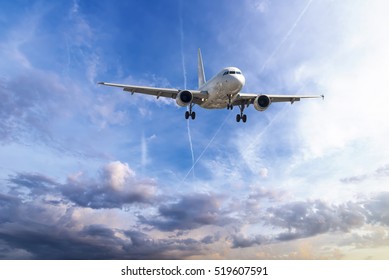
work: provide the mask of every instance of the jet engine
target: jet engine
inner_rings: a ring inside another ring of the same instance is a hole
[[[256,97],[254,101],[254,106],[256,110],[260,111],[264,111],[270,106],[271,102],[270,98],[266,95],[260,95]]]
[[[189,105],[192,101],[193,99],[193,95],[190,91],[186,90],[183,90],[178,93],[176,97],[176,103],[180,106],[184,107]]]

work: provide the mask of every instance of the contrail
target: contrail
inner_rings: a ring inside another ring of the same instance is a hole
[[[144,174],[144,170],[147,164],[148,158],[147,142],[145,141],[147,141],[143,132],[141,139],[141,160],[142,170]]]
[[[195,163],[194,160],[195,160],[194,155],[192,140],[191,135],[190,127],[189,122],[190,122],[188,118],[187,122],[187,126],[188,136],[190,146],[192,161],[192,165],[193,167]],[[193,178],[195,177],[194,168],[193,170]]]
[[[183,28],[182,7],[182,1],[180,1],[179,19],[180,33],[180,38],[181,54],[182,66],[184,81],[184,89],[187,89],[187,76],[185,59],[184,50],[184,33]],[[192,139],[191,135],[189,119],[187,119],[187,130],[190,147],[192,160],[192,167],[194,164],[194,153]],[[195,177],[194,168],[193,170],[193,178]]]
[[[259,139],[263,136],[276,120],[285,114],[290,110],[290,105],[287,109],[285,105],[284,107],[280,109],[270,121],[262,130],[259,134],[256,135],[256,136],[250,143],[246,148],[246,150],[248,150],[250,149],[258,143]]]
[[[309,0],[307,4],[302,11],[292,26],[288,32],[281,41],[264,63],[259,73],[260,74],[262,73],[267,65],[274,56],[279,50],[281,47],[286,41],[290,36],[310,6],[313,0]]]
[[[249,145],[243,150],[248,151],[249,151],[258,143],[260,139],[268,130],[273,124],[275,121],[287,114],[291,108],[291,106],[286,106],[286,103],[285,106],[281,108],[269,122],[262,130],[259,134],[257,134],[255,138],[251,140]],[[304,89],[305,85],[304,85],[297,90],[298,93],[302,91]]]
[[[180,39],[181,53],[182,65],[184,80],[184,87],[186,90],[187,86],[187,76],[185,60],[184,51],[184,36],[183,27],[182,8],[182,1],[180,1],[179,21],[180,27]]]
[[[273,51],[264,63],[259,73],[259,75],[263,72],[267,65],[270,61],[276,54],[282,46],[289,38],[303,17],[313,1],[314,0],[309,0],[301,12],[288,32],[284,37],[282,40]],[[277,120],[281,115],[287,114],[285,113],[290,110],[289,109],[285,109],[285,107],[277,113],[270,121],[262,131],[255,137],[255,141],[252,141],[251,144],[246,147],[246,151],[252,148],[255,143],[257,143],[258,139],[262,137],[272,125],[276,119]]]
[[[230,115],[232,111],[230,111],[228,115],[227,115],[222,123],[219,127],[218,129],[210,140],[209,142],[201,153],[200,155],[192,165],[192,166],[184,177],[182,181],[183,182],[185,181],[188,176],[194,168],[195,166],[202,157],[204,153],[205,153],[216,137],[224,125],[227,119]]]

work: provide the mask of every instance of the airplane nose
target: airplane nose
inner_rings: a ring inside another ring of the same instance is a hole
[[[230,90],[236,93],[240,91],[243,87],[245,83],[245,79],[243,75],[235,75],[233,76],[232,77],[232,83],[230,83]]]
[[[240,75],[236,75],[234,76],[236,83],[240,89],[245,85],[245,78],[241,73]]]

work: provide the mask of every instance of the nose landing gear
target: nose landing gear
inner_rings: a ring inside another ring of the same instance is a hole
[[[228,99],[227,110],[233,110],[233,104],[232,106],[231,101],[232,95],[230,94],[227,95]]]

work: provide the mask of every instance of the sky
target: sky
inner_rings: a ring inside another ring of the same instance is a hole
[[[60,1],[0,0],[0,259],[389,259],[389,131],[388,112],[389,34],[388,1],[274,0],[216,1],[139,1]],[[305,100],[292,104],[273,104],[262,113],[250,106],[246,111],[248,123],[236,123],[237,110],[206,110],[195,106],[196,120],[184,120],[185,108],[177,106],[175,100],[126,93],[117,88],[98,86],[100,81],[161,87],[197,89],[197,48],[202,50],[206,78],[210,78],[224,67],[235,66],[242,70],[247,80],[242,92],[278,94],[325,94],[325,100]]]

